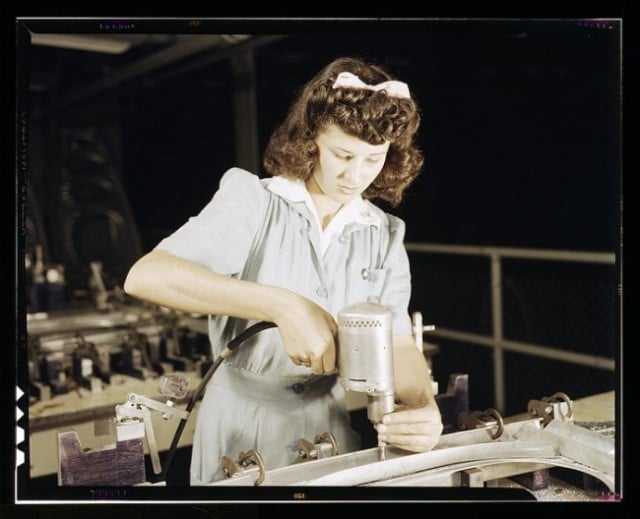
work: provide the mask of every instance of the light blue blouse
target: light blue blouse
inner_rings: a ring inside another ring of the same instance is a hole
[[[411,283],[408,257],[403,243],[406,226],[402,220],[383,211],[369,201],[360,200],[349,208],[353,213],[343,220],[342,229],[332,235],[323,247],[317,218],[303,197],[297,197],[281,183],[290,181],[279,177],[263,179],[245,170],[233,168],[224,173],[213,199],[198,213],[156,246],[224,275],[287,288],[315,302],[336,317],[340,310],[350,304],[373,298],[392,310],[394,335],[411,335],[411,322],[408,311]],[[317,377],[307,368],[294,365],[285,352],[276,327],[258,333],[243,343],[220,367],[212,377],[198,412],[191,462],[191,485],[202,485],[222,478],[221,462],[223,455],[236,460],[241,451],[256,449],[262,456],[268,470],[292,463],[297,455],[297,442],[301,437],[313,442],[316,435],[329,431],[335,436],[343,453],[360,448],[359,439],[349,425],[349,416],[344,404],[344,391],[334,376]],[[209,316],[209,331],[214,357],[235,337],[253,323],[225,316]]]

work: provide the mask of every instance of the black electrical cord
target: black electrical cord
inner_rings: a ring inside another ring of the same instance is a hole
[[[174,457],[177,446],[190,414],[197,402],[201,397],[209,381],[222,362],[232,354],[235,349],[251,336],[263,330],[278,326],[274,323],[265,321],[259,321],[249,327],[229,342],[206,372],[197,388],[193,393],[185,409],[187,412],[187,418],[181,419],[174,435],[165,461],[163,470],[159,477],[160,481],[166,481],[167,474]]]

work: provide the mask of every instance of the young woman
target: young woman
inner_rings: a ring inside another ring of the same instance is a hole
[[[433,395],[426,358],[415,347],[408,310],[411,289],[408,257],[404,247],[405,223],[371,203],[377,198],[396,206],[421,169],[424,158],[413,141],[420,122],[419,110],[405,83],[395,80],[381,67],[348,57],[332,61],[304,86],[281,126],[274,131],[264,154],[264,167],[269,179],[235,167],[225,173],[213,198],[203,209],[134,264],[126,280],[124,290],[132,296],[181,311],[210,315],[209,328],[214,356],[255,321],[268,321],[278,325],[252,336],[220,365],[208,386],[198,412],[191,461],[191,485],[201,485],[222,479],[221,457],[236,459],[241,451],[258,450],[268,471],[292,463],[298,455],[298,440],[329,432],[334,435],[342,453],[360,449],[360,439],[350,425],[342,388],[336,377],[337,313],[347,305],[373,298],[390,309],[393,317],[394,368],[396,408],[377,428],[379,440],[416,453],[434,448],[442,431],[441,417]]]

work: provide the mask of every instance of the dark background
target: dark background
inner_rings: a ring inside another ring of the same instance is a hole
[[[218,30],[288,32],[283,38],[254,49],[259,149],[263,148],[270,133],[281,120],[299,87],[327,62],[340,55],[354,55],[379,62],[408,83],[424,114],[418,141],[427,156],[424,171],[395,212],[407,220],[407,241],[598,251],[616,251],[620,242],[621,21],[439,20],[378,23],[329,22],[242,24],[235,26],[206,25],[199,31]],[[48,113],[58,99],[119,67],[115,57],[89,52],[34,46],[27,53],[32,81],[47,77],[46,89],[29,95],[30,108],[43,115],[30,127],[33,139],[42,126],[73,118],[83,122],[109,124],[111,153],[133,211],[133,217],[145,250],[207,202],[224,170],[239,163],[234,155],[231,71],[226,60],[175,75],[150,74]],[[184,23],[147,23],[143,29],[185,31]],[[32,179],[52,174],[50,162],[31,172]],[[48,23],[47,30],[69,30],[69,26]],[[43,131],[45,146],[53,134]]]
[[[322,66],[338,55],[355,55],[381,62],[408,82],[424,113],[419,139],[427,159],[423,173],[396,212],[407,220],[408,241],[603,251],[616,251],[619,243],[620,95],[619,24],[601,29],[578,23],[470,23],[432,24],[438,30],[406,23],[406,31],[372,31],[362,34],[294,35],[255,51],[259,143],[261,150],[273,128],[279,123],[298,88]],[[233,126],[225,62],[216,67],[137,90],[120,100],[122,129],[123,177],[145,248],[205,204],[222,172],[233,165]]]
[[[331,59],[340,55],[353,55],[377,61],[408,83],[424,114],[419,139],[427,159],[423,172],[398,208],[387,208],[407,221],[407,241],[435,243],[619,253],[621,238],[621,20],[566,19],[552,20],[497,19],[493,20],[438,20],[366,23],[328,21],[209,24],[200,27],[201,32],[284,36],[254,49],[259,149],[263,148],[271,131],[281,120],[298,88]],[[56,103],[131,61],[144,56],[144,45],[124,58],[33,45],[18,58],[26,66],[21,100],[28,114],[30,170],[27,209],[38,206],[49,262],[65,261],[63,228],[74,218],[85,218],[85,255],[101,255],[109,267],[110,284],[119,284],[131,262],[209,201],[223,172],[239,162],[234,152],[233,84],[229,61],[223,60],[177,74],[149,74],[61,107]],[[617,357],[619,272],[578,267],[516,266],[511,278],[507,264],[505,284],[513,290],[504,299],[515,314],[513,334],[517,340],[557,344],[586,353]],[[454,257],[434,260],[411,254],[414,281],[413,310],[423,310],[426,321],[490,334],[490,319],[484,294],[486,267],[482,262],[461,265]],[[110,181],[101,203],[125,216],[116,243],[94,239],[105,231],[102,222],[61,202],[60,189],[70,178],[69,142],[77,142],[78,130],[90,130],[108,158],[102,178]],[[512,355],[507,383],[509,412],[525,412],[527,399],[566,389],[575,398],[615,388],[618,374]],[[436,377],[444,389],[449,372],[470,372],[472,408],[491,406],[491,355],[488,349],[443,341],[435,359]],[[529,284],[565,294],[562,283],[573,279],[580,288],[568,299],[548,305],[549,291],[540,290],[535,317],[517,304]],[[167,34],[184,33],[184,23],[146,23],[128,32]],[[85,25],[46,22],[44,32],[93,32]],[[583,333],[585,319],[603,324],[587,341],[572,332]],[[78,258],[69,278],[81,289],[86,275]],[[595,301],[570,313],[584,286]],[[565,331],[548,326],[566,309]]]

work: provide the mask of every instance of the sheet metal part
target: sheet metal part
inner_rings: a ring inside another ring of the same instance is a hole
[[[305,479],[314,479],[347,469],[358,467],[365,467],[373,463],[381,462],[379,449],[375,447],[328,458],[322,460],[305,462],[304,466],[294,465],[277,469],[268,470],[264,484],[283,485],[297,484],[298,481]],[[445,449],[477,443],[491,442],[492,429],[472,429],[443,435],[434,450]],[[513,439],[513,434],[523,425],[540,428],[540,419],[530,419],[520,422],[506,424],[501,439]],[[388,446],[385,453],[385,462],[401,457],[412,456],[412,454]],[[241,479],[237,479],[232,482],[227,480],[211,483],[215,485],[253,484],[248,478],[244,483]]]
[[[613,440],[598,433],[571,423],[553,419],[543,430],[535,431],[529,428],[525,427],[518,431],[517,438],[527,440],[535,437],[541,440],[546,441],[553,445],[559,455],[564,456],[586,466],[606,474],[613,474],[615,470],[615,444]]]
[[[466,430],[443,435],[438,445],[432,451],[424,453],[411,453],[387,446],[385,459],[381,460],[379,447],[266,471],[262,485],[342,486],[479,486],[507,477],[555,467],[565,468],[588,475],[600,481],[610,492],[614,492],[615,480],[613,440],[568,422],[550,422],[551,430],[544,431],[540,417],[505,424],[500,438],[492,439],[494,432],[492,428]],[[253,485],[254,476],[216,482],[211,485]]]
[[[514,458],[525,457],[554,457],[554,448],[545,442],[493,442],[459,446],[441,450],[434,450],[430,452],[410,454],[391,447],[387,447],[385,460],[380,462],[378,448],[368,449],[321,460],[310,461],[303,464],[288,466],[266,472],[263,485],[338,486],[355,486],[396,477],[416,472],[465,461],[475,461],[504,457]],[[234,480],[224,480],[211,485],[225,485],[254,484],[248,479],[244,481],[239,478]]]

